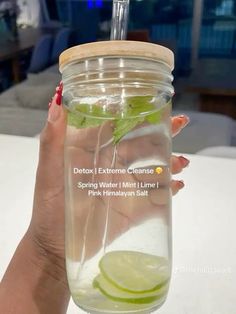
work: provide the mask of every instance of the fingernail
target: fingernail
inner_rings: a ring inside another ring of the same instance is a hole
[[[189,160],[183,156],[179,156],[178,158],[183,168],[187,167],[189,165],[190,161],[191,160]]]
[[[187,115],[179,115],[178,117],[181,121],[181,127],[184,128],[188,123],[189,125],[190,119]]]
[[[178,188],[180,189],[184,188],[185,185],[183,180],[178,180],[180,181],[177,181]]]
[[[61,81],[60,84],[56,87],[56,91],[57,93],[61,93],[63,89],[63,84]]]
[[[62,94],[60,91],[56,93],[56,100],[55,98],[56,105],[60,106],[61,104],[62,98]]]
[[[62,89],[63,89],[62,85],[59,85],[58,89],[57,87],[57,91],[52,100],[49,104],[48,121],[52,123],[56,122],[58,119],[61,113],[62,107],[61,109],[62,93]]]

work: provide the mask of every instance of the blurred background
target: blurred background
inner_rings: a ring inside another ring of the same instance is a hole
[[[181,135],[174,140],[174,150],[181,152],[222,155],[236,158],[235,148],[236,142],[236,0],[130,0],[130,13],[128,39],[132,40],[147,41],[163,45],[173,50],[176,57],[176,62],[174,74],[175,78],[174,84],[176,93],[173,103],[174,114],[185,113],[190,116],[191,122]],[[112,11],[112,0],[0,0],[0,133],[25,136],[36,136],[40,131],[45,121],[48,101],[53,94],[56,86],[60,80],[60,76],[58,72],[58,56],[65,49],[71,46],[88,42],[109,39]]]

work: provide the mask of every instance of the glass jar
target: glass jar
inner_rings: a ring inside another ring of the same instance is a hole
[[[93,43],[77,46],[67,50],[60,56],[60,69],[64,86],[63,103],[67,111],[67,130],[65,148],[66,257],[66,263],[69,286],[75,303],[82,309],[89,313],[150,313],[162,305],[166,298],[171,274],[171,184],[170,162],[171,150],[171,100],[173,93],[172,74],[174,59],[171,50],[154,44],[128,41],[110,41]]]

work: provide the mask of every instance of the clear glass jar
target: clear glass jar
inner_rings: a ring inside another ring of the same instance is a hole
[[[60,58],[60,67],[64,86],[63,103],[68,113],[67,132],[65,147],[65,186],[66,208],[66,261],[68,280],[72,296],[76,304],[88,313],[150,313],[162,305],[167,295],[171,273],[171,178],[170,167],[171,145],[171,100],[173,93],[172,79],[173,55],[167,48],[147,43],[124,41],[110,41],[93,43],[74,47],[64,52]]]

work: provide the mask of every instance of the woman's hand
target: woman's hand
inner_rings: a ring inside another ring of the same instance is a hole
[[[17,314],[33,313],[36,314],[65,314],[69,300],[69,290],[67,284],[65,268],[65,246],[64,233],[65,223],[64,214],[65,210],[64,203],[64,143],[66,131],[66,114],[61,105],[62,84],[57,89],[49,108],[48,120],[40,137],[40,143],[39,162],[37,172],[32,219],[29,228],[17,249],[2,280],[0,288],[0,313]],[[183,157],[172,156],[171,162],[172,174],[179,173],[188,165],[189,161]],[[172,131],[175,136],[189,121],[185,115],[172,118]],[[182,181],[172,180],[172,193],[176,194],[184,185]]]

